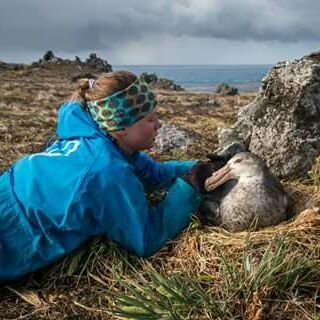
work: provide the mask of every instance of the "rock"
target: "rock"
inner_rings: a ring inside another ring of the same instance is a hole
[[[23,64],[15,63],[8,63],[1,61],[0,62],[0,71],[12,70],[16,71],[26,69],[27,65]]]
[[[158,78],[155,73],[150,74],[146,73],[142,73],[140,76],[140,78],[141,80],[146,82],[151,85],[156,83],[158,79]]]
[[[75,62],[79,64],[83,64],[82,63],[81,59],[77,56],[75,56]]]
[[[49,50],[43,55],[42,59],[39,59],[39,64],[57,64],[63,61],[63,59],[54,56],[54,55],[53,51]]]
[[[216,154],[223,155],[230,157],[231,157],[238,153],[248,151],[248,148],[245,142],[242,138],[240,138],[236,131],[233,129],[228,128],[224,128],[219,130],[218,133],[219,148],[215,151]]]
[[[53,51],[50,50],[48,51],[44,54],[43,59],[45,61],[49,61],[55,58],[54,55]]]
[[[239,111],[236,123],[231,130],[234,141],[242,143],[252,152],[263,158],[274,173],[280,178],[306,178],[308,173],[320,151],[320,51],[291,62],[280,62],[273,67],[262,81],[262,85],[255,100]],[[224,142],[224,135],[230,135],[230,132],[221,133],[220,149],[224,148],[229,143]]]
[[[320,49],[319,51],[313,52],[308,55],[307,55],[303,58],[309,59],[314,61],[314,62],[319,64],[320,62]]]
[[[112,67],[111,66],[107,61],[100,58],[94,53],[91,53],[87,59],[86,58],[85,64],[90,67],[96,70],[96,72],[110,72],[112,71]]]
[[[98,74],[104,72],[112,72],[112,67],[107,61],[100,58],[94,53],[91,53],[87,59],[83,63],[78,56],[75,56],[75,60],[63,59],[55,56],[52,50],[48,50],[44,55],[38,62],[33,62],[31,65],[32,68],[45,68],[43,69],[51,68],[58,65],[62,68],[67,68],[69,73],[72,69],[72,73],[76,72],[79,74],[71,76],[71,81],[75,81],[76,79],[81,78],[83,73],[96,73]],[[91,77],[94,78],[95,76]]]
[[[204,104],[205,107],[219,107],[220,105],[220,104],[217,100],[213,99],[206,101]]]
[[[154,88],[157,89],[179,91],[184,91],[186,90],[179,85],[175,83],[172,80],[163,78],[158,78],[155,73],[150,74],[146,73],[142,73],[139,78],[148,83]]]
[[[161,78],[156,82],[155,87],[157,89],[161,89],[177,91],[184,91],[186,90],[179,85],[175,83],[172,80]]]
[[[179,129],[173,125],[168,123],[169,124],[163,124],[161,128],[159,129],[158,134],[156,138],[155,143],[153,149],[159,152],[163,152],[170,151],[175,149],[186,150],[187,147],[190,141],[190,139],[188,133],[183,130]]]
[[[217,94],[227,96],[231,96],[238,95],[238,89],[233,87],[231,87],[227,84],[225,83],[221,83],[216,87],[215,92]]]

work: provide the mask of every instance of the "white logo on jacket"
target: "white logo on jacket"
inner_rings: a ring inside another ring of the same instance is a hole
[[[29,156],[29,160],[30,160],[35,157],[39,156],[54,157],[62,157],[60,156],[66,157],[68,156],[77,150],[80,145],[80,141],[78,140],[72,140],[68,141],[64,141],[60,142],[62,146],[62,148],[57,148],[56,146],[58,143],[58,141],[54,142],[45,152],[38,153],[32,154],[34,155]]]

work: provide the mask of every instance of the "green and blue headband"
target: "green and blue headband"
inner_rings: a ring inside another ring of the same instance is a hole
[[[109,132],[120,130],[127,128],[143,118],[155,108],[157,102],[154,94],[146,82],[142,81],[138,78],[129,86],[123,90],[117,92],[110,96],[94,101],[88,101],[87,105],[94,120],[102,130]]]

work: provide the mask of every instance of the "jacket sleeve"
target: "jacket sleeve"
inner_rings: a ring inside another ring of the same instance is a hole
[[[135,169],[135,173],[140,180],[143,184],[147,193],[157,188],[168,188],[172,186],[175,181],[177,177],[181,177],[188,171],[198,162],[197,160],[179,161],[169,161],[162,163],[153,160],[150,156],[143,152],[139,152],[132,164]]]
[[[117,242],[130,251],[141,257],[149,256],[161,248],[168,240],[173,238],[189,223],[191,215],[199,205],[201,201],[201,195],[192,187],[179,177],[175,182],[170,189],[166,197],[158,206],[153,208],[149,207],[145,195],[144,187],[131,170],[123,170],[121,174],[117,176],[117,183],[114,183],[107,188],[105,198],[106,207],[103,216],[103,223],[105,227],[105,231],[108,237]]]

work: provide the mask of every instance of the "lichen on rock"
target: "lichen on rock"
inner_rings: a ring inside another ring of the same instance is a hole
[[[291,62],[280,62],[273,67],[262,81],[262,85],[256,98],[239,112],[236,122],[232,129],[235,139],[243,142],[248,149],[263,158],[275,174],[282,178],[305,178],[316,158],[320,153],[320,51]],[[227,147],[222,140],[225,133],[222,132],[220,149]]]

